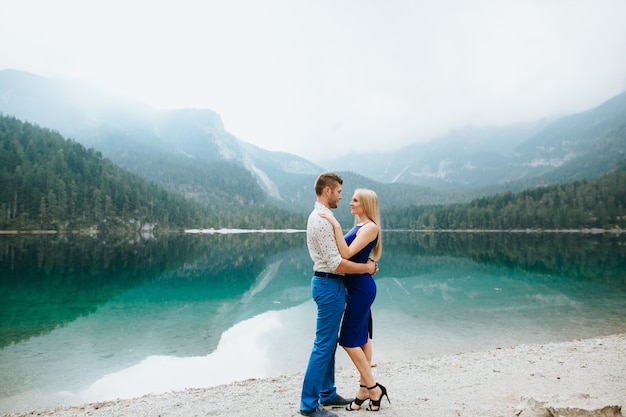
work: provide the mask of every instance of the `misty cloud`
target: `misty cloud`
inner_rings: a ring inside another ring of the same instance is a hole
[[[67,76],[87,78],[160,108],[208,107],[221,115],[227,130],[243,140],[271,150],[281,150],[323,161],[326,155],[400,147],[412,142],[427,140],[464,125],[505,124],[586,110],[624,90],[626,77],[626,3],[621,0],[484,1],[344,1],[243,1],[99,2],[28,0],[0,5],[0,36],[11,41],[0,44],[0,68],[14,68],[51,76]]]

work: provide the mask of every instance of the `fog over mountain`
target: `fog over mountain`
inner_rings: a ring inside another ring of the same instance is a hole
[[[30,0],[1,2],[0,8],[0,60],[0,69],[15,68],[45,76],[84,79],[161,109],[209,108],[219,113],[229,134],[264,149],[292,153],[323,166],[330,154],[342,155],[383,150],[394,151],[470,126],[503,126],[577,113],[596,106],[624,90],[626,74],[626,3],[622,0],[479,1],[451,0],[388,1],[330,0],[295,2],[280,0],[187,0],[180,2],[136,0],[99,2]]]

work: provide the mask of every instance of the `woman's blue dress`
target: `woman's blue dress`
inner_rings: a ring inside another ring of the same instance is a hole
[[[369,274],[347,274],[345,279],[347,292],[347,299],[345,312],[343,318],[339,339],[339,344],[344,347],[359,347],[365,345],[372,334],[372,327],[371,306],[376,296],[376,285],[373,277]],[[366,263],[370,254],[378,239],[377,237],[349,260],[361,263]],[[349,246],[356,237],[356,235],[361,226],[356,226],[344,236],[344,237]]]

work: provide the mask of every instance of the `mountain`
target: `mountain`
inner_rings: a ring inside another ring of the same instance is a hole
[[[96,149],[106,157],[123,167],[207,204],[218,198],[245,204],[263,204],[267,196],[276,201],[284,201],[282,187],[302,176],[310,178],[323,169],[295,155],[267,151],[238,139],[226,131],[218,114],[207,109],[158,110],[138,102],[116,97],[87,83],[73,80],[54,80],[15,70],[0,71],[0,112],[58,131],[64,136]],[[228,177],[219,174],[228,171]]]
[[[543,185],[559,183],[588,178],[597,178],[626,158],[626,92],[610,99],[593,109],[577,114],[561,118],[550,124],[517,147],[511,158],[509,174],[504,179],[509,182],[516,180],[535,178],[535,182]]]
[[[0,230],[29,230],[40,229],[65,231],[83,229],[102,231],[175,230],[186,228],[298,228],[304,223],[304,215],[283,209],[255,204],[230,203],[213,188],[211,192],[217,197],[209,204],[203,204],[183,193],[166,190],[163,186],[131,172],[113,163],[92,148],[88,149],[76,141],[64,139],[58,132],[7,116],[0,115]],[[244,186],[243,173],[230,169],[221,161],[216,164],[225,172],[217,172],[209,179],[194,179],[199,183],[223,180],[234,186]],[[253,193],[254,189],[238,189],[239,194]],[[238,169],[249,176],[249,183],[256,184],[246,170]],[[263,193],[257,197],[263,202]]]
[[[425,143],[411,145],[397,151],[372,153],[340,158],[329,162],[330,169],[345,168],[370,177],[376,181],[413,184],[440,189],[462,189],[482,187],[486,190],[505,190],[571,181],[576,179],[595,178],[605,173],[618,162],[626,157],[626,93],[622,93],[591,110],[557,119],[544,119],[539,122],[496,127],[470,127],[454,131]]]
[[[11,117],[0,116],[0,229],[33,229],[72,230],[85,229],[138,231],[142,230],[182,228],[191,224],[206,225],[208,216],[201,205],[173,193],[168,193],[161,187],[112,163],[97,152],[73,141],[68,141],[56,132],[23,122]]]
[[[317,174],[326,169],[336,170],[344,177],[344,197],[349,198],[354,187],[373,187],[379,194],[382,205],[394,206],[442,204],[467,201],[476,197],[542,185],[600,176],[625,157],[626,92],[589,111],[565,117],[515,125],[460,129],[426,143],[414,144],[398,151],[384,151],[339,158],[321,167],[292,154],[268,151],[236,138],[226,130],[218,114],[210,109],[159,110],[135,101],[122,98],[81,81],[50,79],[15,70],[0,71],[0,112],[58,131],[64,136],[96,150],[118,165],[203,204],[209,209],[216,204],[234,207],[270,208],[275,207],[298,212],[309,212],[313,198],[312,185]]]
[[[477,128],[470,127],[453,131],[445,136],[423,143],[414,144],[396,151],[364,154],[331,160],[328,165],[333,169],[343,167],[365,175],[367,171],[374,180],[387,183],[405,183],[437,188],[447,188],[474,187],[492,184],[494,180],[494,174],[506,170],[506,156],[512,153],[517,145],[530,136],[535,129],[534,124],[521,124],[512,126]]]
[[[268,151],[238,139],[226,131],[218,114],[208,109],[159,110],[138,102],[121,98],[82,81],[49,79],[21,71],[5,70],[0,72],[0,112],[59,132],[64,136],[96,150],[118,165],[205,205],[210,209],[215,205],[248,206],[252,208],[273,207],[303,213],[310,211],[314,197],[313,184],[316,176],[325,169],[289,153]],[[362,175],[354,174],[344,169],[342,175],[346,180],[344,195],[349,197],[356,186],[374,188],[387,198],[387,204],[440,204],[467,199],[464,194],[443,192],[414,185],[383,185]]]

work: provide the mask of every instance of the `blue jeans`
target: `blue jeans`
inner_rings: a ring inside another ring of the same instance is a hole
[[[340,326],[345,307],[346,297],[346,292],[343,280],[339,279],[317,277],[313,276],[311,283],[312,296],[317,305],[317,319],[315,340],[304,379],[300,407],[300,411],[308,411],[316,409],[320,403],[334,399],[337,395],[334,379],[335,373],[335,354]]]

